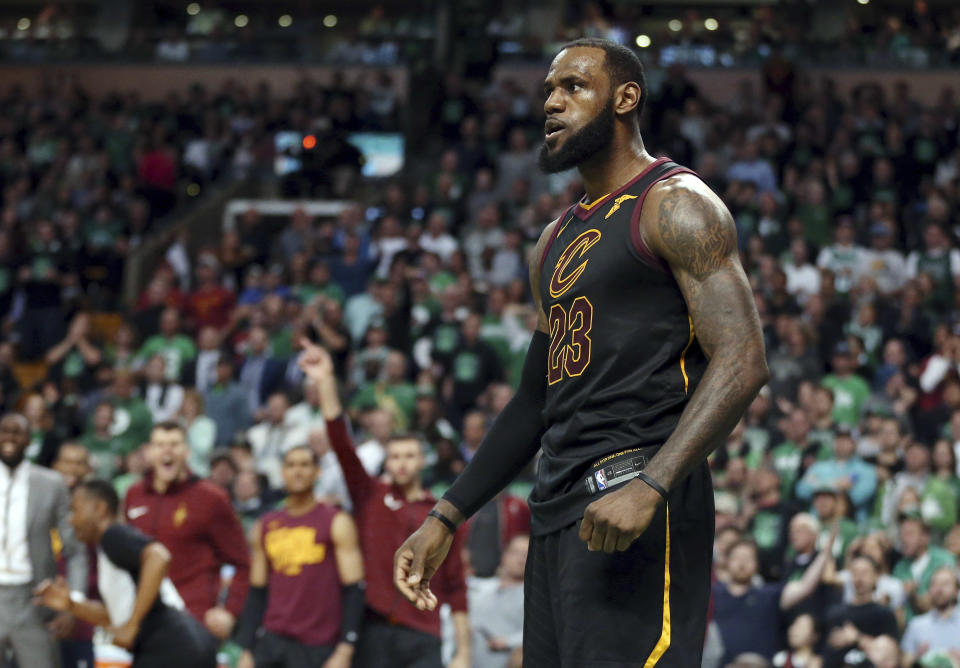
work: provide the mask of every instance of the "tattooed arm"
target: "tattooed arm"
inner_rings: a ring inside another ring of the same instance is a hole
[[[647,469],[647,473],[669,490],[680,481],[726,438],[768,377],[762,332],[751,289],[739,259],[734,222],[725,206],[698,178],[689,175],[667,180],[649,202],[650,219],[642,231],[652,251],[667,260],[687,303],[697,339],[709,362],[703,377],[680,418],[677,428]]]
[[[749,284],[738,257],[735,225],[728,210],[706,185],[691,175],[680,175],[661,182],[648,195],[640,221],[643,238],[653,252],[668,262],[689,309],[697,339],[710,363],[681,416],[676,429],[644,471],[668,491],[679,483],[725,439],[768,377],[761,327]],[[588,506],[580,534],[592,550],[624,550],[645,530],[662,498],[642,480],[636,480]]]

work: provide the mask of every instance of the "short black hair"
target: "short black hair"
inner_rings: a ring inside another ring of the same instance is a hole
[[[320,465],[320,460],[319,456],[314,449],[307,445],[303,444],[299,444],[291,447],[283,453],[283,461],[285,462],[289,454],[296,451],[304,451],[310,454],[315,467]]]
[[[561,50],[578,47],[597,48],[605,51],[605,64],[607,72],[613,87],[629,82],[636,82],[641,89],[640,97],[636,109],[636,117],[639,122],[647,99],[647,86],[643,64],[637,55],[629,48],[611,40],[599,38],[581,38],[565,44]]]
[[[111,516],[115,516],[119,508],[119,498],[115,489],[109,482],[98,479],[94,479],[79,482],[74,490],[82,490],[89,495],[106,503]]]

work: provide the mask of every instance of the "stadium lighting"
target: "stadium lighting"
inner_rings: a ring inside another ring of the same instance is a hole
[[[323,25],[328,28],[334,28],[337,24],[338,20],[336,15],[331,14],[324,17],[323,21]]]
[[[293,21],[291,15],[287,14],[279,16],[278,23],[281,28],[286,28],[291,26]]]
[[[857,0],[859,4],[864,5],[865,5],[869,4],[870,0]]]
[[[673,32],[679,32],[683,26],[682,22],[678,19],[671,19],[668,23],[668,29]]]
[[[186,10],[187,14],[191,16],[195,16],[199,14],[201,10],[200,6],[197,2],[193,2],[188,4]]]
[[[644,34],[639,34],[636,38],[635,42],[638,47],[643,48],[648,48],[651,44],[651,39],[648,35]]]
[[[715,31],[719,28],[719,23],[717,19],[713,18],[707,18],[704,22],[704,27],[709,31]]]
[[[234,23],[237,28],[243,28],[247,26],[249,22],[249,18],[244,14],[240,14],[235,17]]]
[[[31,25],[31,20],[25,17],[20,19],[17,23],[17,29],[21,31],[25,31],[29,29]]]

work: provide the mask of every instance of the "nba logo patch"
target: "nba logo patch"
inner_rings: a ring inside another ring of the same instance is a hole
[[[607,488],[606,480],[605,476],[602,470],[598,470],[594,475],[598,485],[598,490],[603,490]]]

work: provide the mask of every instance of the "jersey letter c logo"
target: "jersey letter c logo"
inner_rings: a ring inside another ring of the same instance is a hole
[[[574,259],[582,258],[587,251],[600,240],[602,235],[598,229],[589,229],[580,234],[575,240],[568,245],[559,258],[549,284],[549,292],[552,298],[558,298],[569,290],[585,270],[589,260],[585,260],[567,273],[567,268]]]

